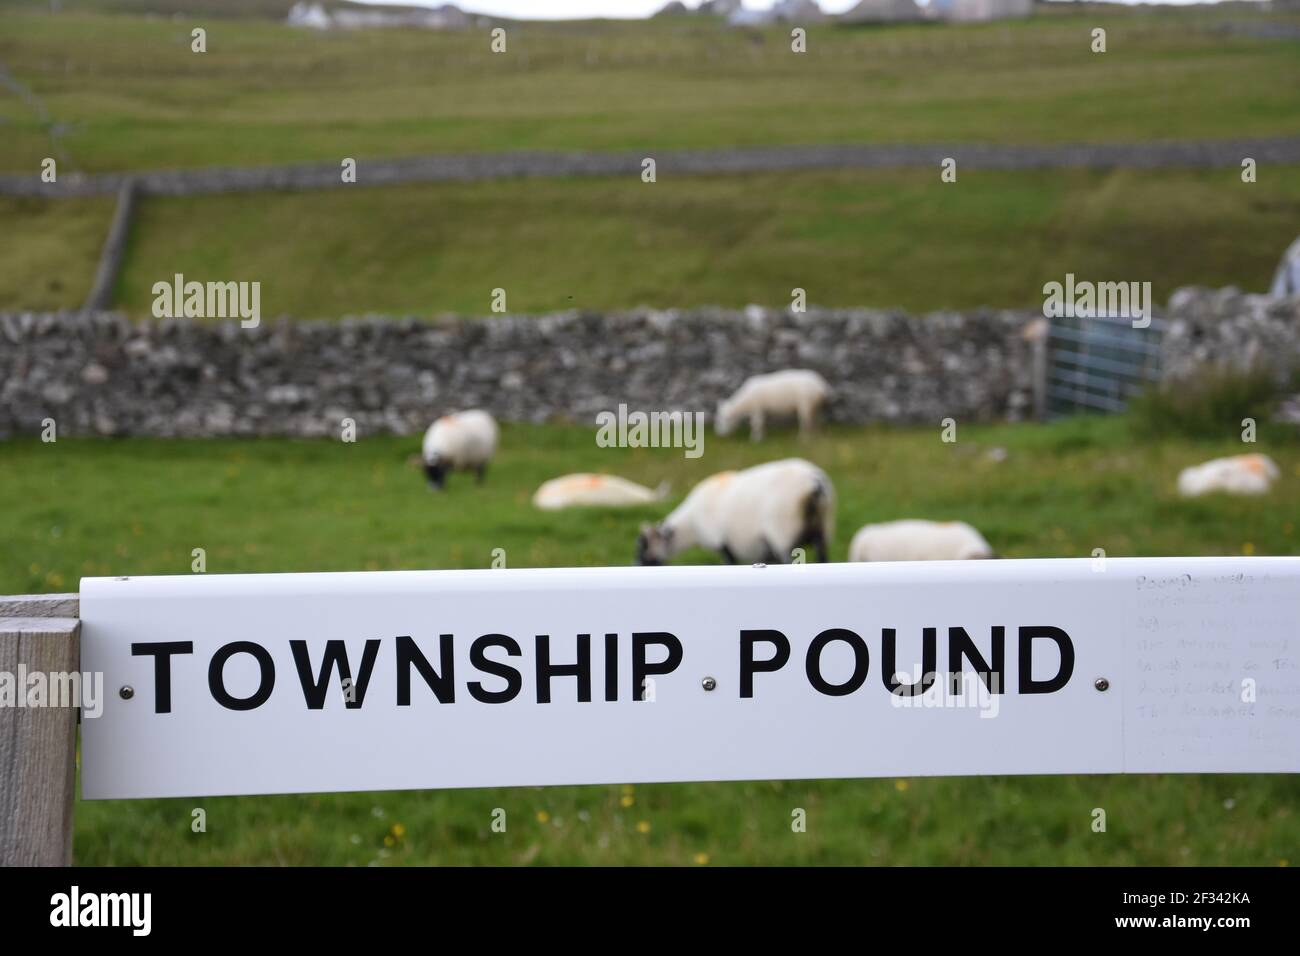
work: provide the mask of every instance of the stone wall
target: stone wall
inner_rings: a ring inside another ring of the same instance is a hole
[[[447,409],[485,407],[504,420],[593,422],[598,411],[617,409],[711,411],[750,374],[786,367],[816,368],[836,389],[827,416],[841,422],[933,423],[950,416],[960,421],[1025,419],[1032,415],[1035,383],[1031,312],[983,310],[918,316],[869,309],[811,310],[802,314],[752,307],[742,311],[709,309],[426,320],[381,317],[349,318],[336,322],[279,320],[246,330],[237,323],[172,320],[133,322],[112,313],[0,313],[0,436],[40,433],[43,419],[55,419],[59,434],[179,436],[257,435],[338,436],[342,419],[353,418],[360,434],[416,433]],[[1196,361],[1259,355],[1286,367],[1300,366],[1300,298],[1279,302],[1229,291],[1181,290],[1168,311],[1166,368],[1178,372]]]
[[[468,182],[527,177],[623,176],[639,178],[646,155],[654,157],[658,177],[670,177],[827,169],[937,168],[946,157],[957,157],[962,170],[1073,168],[1088,169],[1239,168],[1243,156],[1253,157],[1261,167],[1300,163],[1300,136],[1289,136],[1200,141],[1156,140],[1131,143],[991,144],[861,144],[729,147],[645,152],[513,151],[444,154],[390,159],[358,159],[355,182],[344,183],[340,160],[334,162],[237,167],[204,167],[87,174],[61,171],[56,182],[43,183],[38,167],[24,173],[0,173],[0,195],[70,198],[117,194],[129,179],[143,196],[191,196],[237,192],[311,190],[419,183]]]
[[[1165,379],[1178,379],[1193,375],[1206,364],[1228,365],[1241,369],[1252,367],[1271,367],[1281,383],[1300,367],[1300,298],[1276,299],[1263,295],[1244,294],[1233,288],[1217,290],[1188,288],[1178,290],[1171,297],[1167,312],[1170,324],[1162,340],[1162,366]]]

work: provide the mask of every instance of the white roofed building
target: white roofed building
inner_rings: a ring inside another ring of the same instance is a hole
[[[928,14],[938,19],[960,22],[984,21],[1029,16],[1032,12],[1033,0],[931,0],[927,10]]]
[[[786,23],[797,24],[818,22],[826,18],[816,0],[778,0],[768,9],[751,9],[738,4],[736,9],[726,17],[730,25],[745,26],[778,23]]]
[[[322,30],[409,27],[432,29],[461,29],[471,25],[472,17],[450,2],[437,7],[391,7],[354,4],[327,9],[323,3],[300,1],[290,9],[286,20],[289,25]]]
[[[922,21],[927,18],[925,13],[915,0],[862,0],[856,6],[841,15],[840,20],[845,23],[885,23]]]

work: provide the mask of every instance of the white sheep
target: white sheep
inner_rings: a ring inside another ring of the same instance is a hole
[[[752,439],[756,441],[762,439],[766,416],[796,415],[800,433],[806,434],[812,431],[818,411],[830,395],[830,387],[820,375],[811,370],[785,370],[749,377],[734,394],[719,404],[714,426],[719,435],[728,435],[742,419],[748,419]]]
[[[639,564],[657,565],[690,548],[699,547],[719,551],[729,563],[790,563],[795,548],[812,547],[819,561],[826,561],[834,514],[834,489],[824,471],[802,459],[786,459],[735,472],[721,472],[698,483],[683,502],[658,525],[644,525],[638,538],[637,557]]]
[[[1297,238],[1285,252],[1275,274],[1270,292],[1273,297],[1286,297],[1300,295],[1300,238]]]
[[[1216,459],[1183,469],[1178,478],[1178,492],[1185,497],[1194,497],[1214,492],[1221,492],[1238,495],[1261,495],[1268,492],[1272,484],[1280,475],[1279,468],[1271,458],[1264,454],[1252,453]]]
[[[649,503],[660,500],[667,494],[668,487],[666,483],[653,490],[617,476],[598,474],[579,473],[567,475],[544,482],[538,489],[533,498],[533,505],[542,510],[559,510],[572,507],[626,507]]]
[[[923,520],[899,520],[884,523],[864,525],[853,537],[849,550],[849,560],[855,562],[878,561],[960,560],[993,558],[997,556],[986,539],[975,528],[964,522],[938,522]]]
[[[497,449],[498,427],[490,414],[482,410],[469,410],[443,416],[433,423],[424,436],[422,450],[423,465],[430,486],[436,490],[443,487],[449,472],[453,470],[474,470],[479,484],[483,481],[488,464]]]

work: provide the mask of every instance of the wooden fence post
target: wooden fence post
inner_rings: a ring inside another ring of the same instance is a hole
[[[1029,342],[1032,380],[1032,408],[1033,418],[1038,421],[1045,421],[1048,416],[1048,352],[1051,327],[1049,320],[1045,318],[1038,318],[1031,321],[1025,329],[1023,334],[1025,339]]]
[[[19,674],[70,674],[80,671],[78,595],[72,594],[0,597],[0,672],[13,686],[14,699],[0,702],[0,867],[71,864],[76,771],[77,707],[58,707],[48,696],[44,707],[17,706],[20,700],[26,702],[27,689]]]

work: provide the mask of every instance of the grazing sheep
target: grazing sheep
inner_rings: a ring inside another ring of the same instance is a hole
[[[1300,295],[1300,238],[1297,238],[1286,251],[1276,271],[1270,291],[1272,297],[1286,297]]]
[[[422,449],[423,464],[430,487],[437,490],[443,487],[449,472],[453,470],[474,470],[479,484],[483,481],[487,466],[496,451],[498,431],[496,423],[490,414],[481,410],[471,410],[442,416],[425,433]]]
[[[818,373],[807,370],[785,370],[768,374],[752,376],[729,398],[719,404],[714,427],[719,435],[728,435],[742,419],[748,419],[752,439],[756,441],[762,439],[766,415],[797,415],[800,433],[806,434],[812,431],[818,411],[830,394],[830,387]]]
[[[1281,475],[1275,462],[1266,455],[1253,453],[1216,459],[1184,469],[1178,477],[1178,490],[1183,497],[1194,497],[1214,492],[1221,492],[1238,495],[1261,495],[1268,492],[1273,481]]]
[[[644,565],[659,565],[693,546],[719,551],[729,563],[791,562],[793,548],[812,546],[819,561],[825,562],[833,524],[834,489],[824,471],[801,459],[786,459],[735,472],[721,472],[701,481],[660,525],[643,525],[637,544],[637,561]]]
[[[625,507],[649,503],[662,499],[669,489],[666,483],[653,490],[622,478],[610,475],[579,473],[548,480],[539,487],[533,498],[533,505],[542,510],[559,510],[572,507]]]
[[[997,557],[989,543],[975,528],[964,522],[937,522],[922,520],[901,520],[863,526],[855,535],[850,544],[849,560],[855,562],[878,561],[951,560],[984,559]]]

